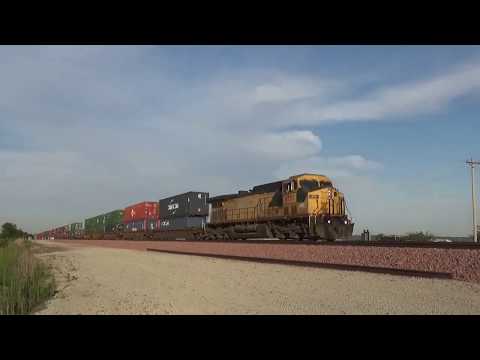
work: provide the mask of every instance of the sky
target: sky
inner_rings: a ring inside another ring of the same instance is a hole
[[[462,236],[470,234],[472,218],[470,172],[464,161],[469,157],[480,159],[478,114],[480,109],[480,46],[0,46],[0,223],[10,220],[26,231],[35,232],[74,222],[142,201],[152,201],[186,191],[208,191],[211,196],[249,189],[256,185],[307,172],[326,174],[345,195],[358,234],[366,227],[373,233],[403,233],[411,231],[429,231],[439,235]]]

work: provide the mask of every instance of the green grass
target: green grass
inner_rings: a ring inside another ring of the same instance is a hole
[[[47,266],[34,256],[31,247],[32,243],[29,241],[17,242],[11,241],[0,241],[0,315],[27,314],[31,312],[36,306],[53,296],[55,289],[55,284],[53,276]]]

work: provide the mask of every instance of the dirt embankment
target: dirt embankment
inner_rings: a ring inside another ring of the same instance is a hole
[[[62,251],[47,252],[38,255],[53,264],[59,285],[59,292],[37,314],[480,314],[480,285],[452,280],[427,279],[358,272],[286,266],[207,258],[184,255],[153,253],[121,249],[101,248],[54,242],[41,242],[50,246],[61,247]]]

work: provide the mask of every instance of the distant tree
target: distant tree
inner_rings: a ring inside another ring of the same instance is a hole
[[[16,225],[12,223],[8,222],[7,222],[2,225],[2,230],[0,234],[0,238],[7,239],[12,239],[24,236],[24,232],[20,229],[18,229]]]
[[[421,232],[417,232],[407,233],[404,237],[405,240],[412,241],[428,241],[432,240],[434,236],[432,233],[420,231]]]

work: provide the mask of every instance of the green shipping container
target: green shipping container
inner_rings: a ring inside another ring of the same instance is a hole
[[[105,214],[105,232],[112,232],[119,231],[122,229],[123,223],[123,214],[124,210],[120,210],[116,210]]]
[[[68,234],[70,238],[80,237],[82,235],[83,231],[83,223],[73,223],[68,225],[67,224]]]
[[[102,214],[91,218],[85,219],[85,232],[88,233],[103,233],[105,230],[105,215]]]
[[[83,230],[83,223],[73,223],[69,225],[69,231],[73,233]]]
[[[113,232],[121,230],[123,217],[123,210],[115,210],[108,213],[89,218],[85,220],[85,233],[96,233]]]

